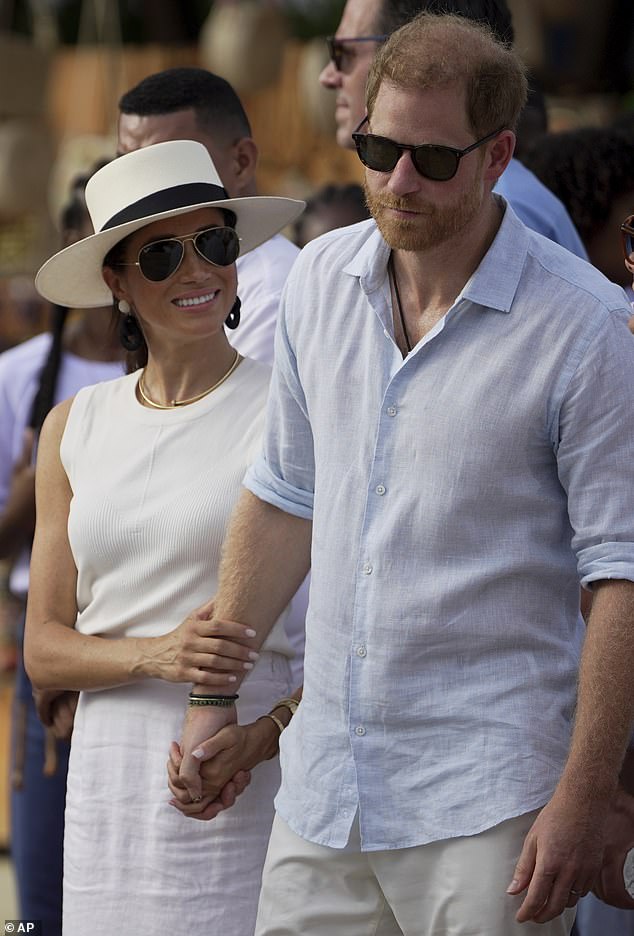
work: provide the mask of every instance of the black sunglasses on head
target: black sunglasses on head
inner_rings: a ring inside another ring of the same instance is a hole
[[[239,238],[235,230],[229,227],[213,227],[181,237],[170,237],[151,242],[140,249],[137,261],[130,263],[121,263],[122,266],[138,266],[142,276],[152,282],[159,282],[167,279],[177,271],[183,261],[186,243],[191,241],[200,258],[215,266],[225,267],[235,263],[240,251]]]
[[[634,215],[629,215],[620,226],[623,250],[625,259],[630,265],[634,265]]]
[[[464,149],[460,149],[440,144],[430,144],[412,145],[398,143],[388,138],[368,133],[359,133],[360,128],[368,121],[367,115],[352,135],[360,160],[366,167],[376,171],[389,172],[395,168],[403,152],[408,151],[417,172],[425,178],[435,181],[448,181],[455,176],[462,158],[499,134],[504,128],[497,129]]]
[[[329,58],[333,63],[335,67],[338,71],[342,71],[343,59],[347,52],[346,45],[352,43],[372,42],[381,43],[388,39],[388,35],[377,35],[373,36],[343,37],[328,36],[325,41],[327,45]]]

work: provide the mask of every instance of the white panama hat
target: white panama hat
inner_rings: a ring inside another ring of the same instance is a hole
[[[86,308],[108,305],[112,302],[112,295],[102,277],[103,260],[112,247],[133,232],[157,220],[180,215],[203,207],[215,207],[231,210],[236,216],[236,231],[240,239],[240,256],[253,249],[277,233],[299,216],[305,205],[303,201],[280,197],[262,196],[229,198],[206,148],[198,142],[181,140],[154,144],[119,157],[96,172],[88,181],[85,192],[86,204],[96,233],[58,252],[43,265],[36,276],[35,285],[39,293],[51,302],[69,307]]]

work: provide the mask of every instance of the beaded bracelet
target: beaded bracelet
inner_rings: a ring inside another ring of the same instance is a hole
[[[239,697],[237,693],[229,696],[212,694],[209,695],[190,692],[188,698],[188,704],[191,706],[205,706],[228,707],[232,706]]]

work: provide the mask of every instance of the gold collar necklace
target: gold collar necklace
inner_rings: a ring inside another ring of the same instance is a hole
[[[150,407],[161,410],[167,410],[184,406],[194,403],[211,393],[223,384],[231,375],[243,359],[241,355],[236,351],[235,357],[231,365],[225,374],[213,385],[199,394],[183,400],[173,400],[169,403],[165,404],[156,402],[148,396],[144,386],[145,367],[140,376],[137,386],[139,394],[142,400]]]

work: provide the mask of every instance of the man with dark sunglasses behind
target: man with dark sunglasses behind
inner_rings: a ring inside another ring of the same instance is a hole
[[[344,148],[353,149],[352,134],[365,115],[365,85],[374,54],[386,37],[421,12],[454,13],[475,21],[487,23],[502,42],[513,43],[514,35],[511,14],[505,0],[347,0],[336,35],[328,39],[330,61],[320,76],[321,85],[336,92],[337,143]],[[585,259],[587,254],[577,231],[564,205],[546,186],[518,160],[513,158],[497,185],[497,191],[504,196],[524,223]]]
[[[631,440],[634,355],[624,294],[588,264],[526,227],[493,188],[512,156],[515,126],[527,94],[524,68],[515,53],[464,17],[421,15],[379,47],[366,90],[368,144],[360,143],[371,220],[325,235],[306,245],[290,275],[281,307],[264,451],[245,477],[245,492],[228,535],[216,604],[218,619],[238,620],[256,630],[256,649],[313,559],[303,700],[281,740],[282,782],[262,886],[257,936],[437,936],[512,936],[530,932],[567,936],[576,903],[591,887],[602,861],[603,833],[634,714],[631,675],[634,670],[634,463]],[[213,733],[215,713],[187,711],[181,778],[195,796],[199,743]],[[579,614],[579,580],[596,595],[587,630]]]

